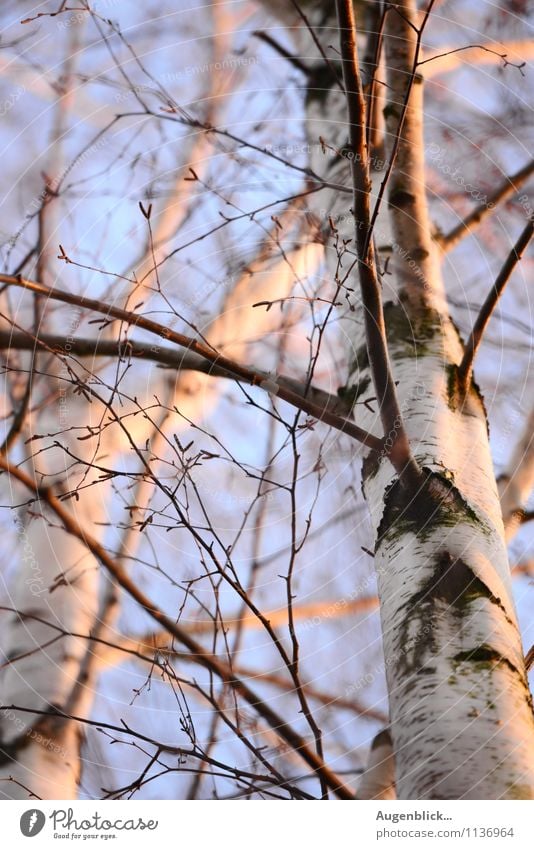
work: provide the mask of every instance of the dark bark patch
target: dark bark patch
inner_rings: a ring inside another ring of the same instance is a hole
[[[416,200],[413,194],[402,189],[397,189],[390,194],[388,204],[390,208],[403,209],[414,205]]]
[[[380,466],[380,462],[384,455],[384,451],[379,451],[375,449],[371,449],[368,454],[364,457],[362,465],[362,493],[365,499],[365,482],[371,480],[377,473]]]
[[[422,247],[417,247],[412,250],[411,254],[411,258],[417,261],[422,261],[428,258],[429,254],[428,250]]]
[[[384,119],[387,121],[389,117],[399,120],[401,116],[401,108],[393,103],[389,103],[384,107],[383,112]]]
[[[347,403],[347,407],[351,411],[360,396],[366,393],[371,384],[371,378],[369,374],[361,376],[363,377],[357,382],[351,382],[351,385],[342,386],[337,389],[337,395],[342,401]]]
[[[439,640],[440,624],[453,618],[455,630],[461,631],[462,621],[472,614],[472,602],[481,598],[498,607],[510,625],[514,626],[501,599],[493,595],[489,587],[477,576],[466,562],[460,558],[453,558],[449,552],[443,551],[438,554],[434,573],[418,592],[413,594],[406,603],[402,622],[400,643],[404,648],[400,663],[405,672],[430,675],[436,670],[430,661],[440,650]],[[472,668],[493,670],[497,665],[506,665],[521,681],[528,693],[528,683],[524,674],[513,662],[490,645],[481,644],[456,653],[451,659],[455,673],[448,681],[454,685],[458,674],[465,674],[458,666],[465,663],[467,671]]]
[[[452,660],[459,663],[466,662],[471,662],[479,666],[490,668],[502,663],[508,666],[514,673],[518,672],[515,666],[505,657],[490,646],[482,645],[469,650],[457,653]]]
[[[458,366],[455,364],[450,364],[446,366],[447,374],[447,402],[450,409],[455,412],[458,411],[462,415],[470,416],[476,418],[483,418],[485,422],[487,432],[489,437],[489,424],[483,396],[479,386],[473,376],[465,390],[460,385],[458,374]]]
[[[388,728],[386,728],[379,732],[374,738],[371,744],[371,750],[374,750],[384,745],[392,746],[392,741],[390,732]]]
[[[422,473],[422,483],[416,493],[409,492],[401,486],[397,479],[386,490],[384,500],[384,509],[377,536],[376,550],[384,540],[410,532],[424,541],[438,527],[454,527],[459,523],[469,523],[474,524],[487,533],[486,525],[464,498],[452,481],[443,474],[437,473],[423,466]]]
[[[489,645],[482,644],[471,649],[459,652],[453,657],[454,664],[467,664],[470,671],[473,667],[480,671],[485,669],[491,671],[498,666],[505,666],[518,678],[525,689],[530,707],[534,711],[527,678],[523,670],[519,668],[508,658]],[[487,706],[490,709],[495,709],[495,703],[489,702]]]

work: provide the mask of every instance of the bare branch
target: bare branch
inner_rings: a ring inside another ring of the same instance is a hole
[[[127,735],[156,747],[156,753],[155,760],[163,753],[178,755],[180,759],[192,758],[196,760],[205,761],[233,775],[238,779],[245,777],[268,782],[278,787],[285,787],[289,790],[298,798],[311,798],[305,793],[296,788],[279,774],[271,776],[265,774],[260,776],[237,767],[218,761],[195,749],[188,749],[157,741],[146,735],[131,728],[122,720],[120,725],[76,715],[66,711],[55,710],[55,715],[69,722],[74,722],[99,729]],[[49,711],[37,710],[20,705],[4,705],[4,709],[46,717],[50,715]],[[138,779],[132,785],[138,785]],[[118,738],[115,742],[119,742]]]
[[[274,51],[302,73],[308,76],[310,72],[310,68],[295,55],[289,51],[268,33],[262,30],[254,30],[252,35],[271,47]]]
[[[382,440],[368,433],[354,423],[326,410],[322,412],[315,404],[298,395],[294,388],[290,389],[278,382],[275,377],[251,370],[220,354],[216,350],[199,341],[172,330],[154,321],[142,316],[97,300],[56,289],[51,290],[37,282],[10,275],[0,274],[0,283],[17,286],[46,296],[51,299],[86,308],[102,314],[109,318],[117,318],[132,326],[138,326],[198,355],[209,363],[226,372],[226,376],[259,387],[345,433],[367,446],[381,451],[383,445]]]
[[[534,43],[530,40],[497,43],[473,44],[458,48],[441,49],[430,54],[424,61],[419,63],[419,68],[426,78],[429,79],[441,74],[453,72],[459,68],[468,64],[478,67],[485,65],[493,65],[499,63],[516,67],[523,67],[526,61],[534,58]]]
[[[83,634],[73,631],[68,631],[56,623],[30,613],[21,613],[15,608],[2,605],[0,610],[18,614],[24,619],[36,620],[50,628],[56,635],[50,642],[69,635],[99,645],[99,654],[104,660],[104,668],[110,668],[129,658],[133,658],[144,663],[159,666],[171,675],[169,667],[160,658],[175,658],[188,663],[196,663],[196,658],[187,652],[177,649],[171,642],[166,631],[151,632],[141,636],[119,636],[113,630],[108,640],[109,624],[104,633]],[[387,720],[386,714],[377,709],[361,705],[353,698],[342,697],[319,689],[310,683],[304,683],[304,687],[308,696],[325,706],[347,710],[365,718],[385,724]],[[290,678],[274,672],[260,671],[239,665],[234,667],[234,672],[242,678],[265,682],[287,692],[294,693],[294,685]],[[205,628],[197,629],[197,623],[187,623],[187,631],[195,634],[207,632]],[[16,663],[21,657],[17,656],[10,659],[9,663]],[[253,628],[257,619],[250,623]]]
[[[97,540],[85,531],[70,511],[66,509],[49,488],[40,488],[29,475],[9,462],[4,456],[0,455],[0,467],[34,493],[40,501],[46,503],[61,521],[66,531],[81,541],[129,596],[137,602],[143,610],[171,635],[189,650],[198,663],[217,676],[250,705],[290,747],[296,751],[318,776],[323,778],[328,786],[340,799],[355,799],[353,792],[344,783],[316,754],[292,727],[284,720],[244,682],[236,676],[233,670],[192,638],[187,631],[170,618],[142,592],[119,564],[114,560]]]
[[[313,620],[317,617],[325,621],[350,615],[357,615],[378,608],[378,599],[374,595],[354,599],[349,601],[342,599],[335,599],[316,602],[304,603],[293,607],[293,621]],[[262,626],[260,621],[252,613],[248,613],[235,622],[225,618],[225,628],[231,628],[238,624],[250,631]],[[270,621],[272,627],[279,627],[287,624],[287,608],[272,610],[265,613],[266,618]],[[191,632],[197,634],[210,632],[214,626],[211,620],[199,620],[188,623],[188,627]]]
[[[437,234],[434,239],[444,252],[451,250],[465,237],[472,234],[494,210],[497,205],[515,194],[534,172],[534,160],[532,160],[511,176],[506,177],[498,188],[488,197],[487,201],[479,205],[462,221],[446,234]]]

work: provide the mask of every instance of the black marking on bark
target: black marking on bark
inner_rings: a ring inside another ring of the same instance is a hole
[[[0,743],[0,767],[10,763],[16,763],[18,753],[29,743],[29,739],[24,738],[18,738],[14,743],[10,744]]]
[[[366,393],[371,384],[371,377],[368,375],[364,375],[359,381],[353,382],[349,385],[341,386],[337,389],[337,394],[339,398],[346,402],[350,410],[352,410],[358,398],[365,393]]]
[[[453,558],[449,552],[443,551],[437,557],[437,564],[441,574],[438,584],[445,589],[443,597],[451,599],[448,603],[459,609],[477,598],[485,598],[492,604],[496,605],[502,612],[507,622],[514,628],[515,624],[508,614],[506,607],[501,598],[493,594],[491,590],[474,572],[465,561],[460,558]]]
[[[388,204],[389,208],[403,209],[414,205],[416,200],[413,194],[402,189],[397,189],[392,192],[389,197]]]
[[[456,663],[471,662],[481,666],[485,666],[491,668],[502,663],[507,666],[516,674],[521,675],[520,670],[507,658],[490,646],[482,645],[471,650],[463,651],[456,654],[453,658]]]
[[[323,61],[311,67],[308,73],[308,82],[306,90],[306,103],[308,104],[313,101],[320,103],[325,103],[330,94],[337,82],[337,78],[333,69],[337,64],[339,76],[341,73],[341,64],[333,61],[331,67]]]
[[[398,106],[392,103],[388,103],[383,110],[383,115],[385,120],[391,117],[399,120],[401,116],[401,110],[400,106]]]
[[[374,750],[382,746],[386,745],[391,746],[392,742],[391,734],[388,728],[386,728],[379,732],[374,738],[371,744],[371,750]]]
[[[358,383],[360,380],[360,376],[361,372],[369,367],[369,359],[366,345],[364,344],[359,347],[356,351],[355,356],[351,364],[351,375],[357,375]],[[349,382],[349,386],[350,384],[352,381]]]
[[[429,251],[422,247],[415,247],[411,252],[411,258],[416,261],[423,261],[429,257]]]
[[[446,366],[447,376],[447,402],[450,409],[455,412],[458,411],[461,415],[470,416],[477,419],[481,418],[481,413],[485,424],[488,436],[489,436],[489,425],[488,418],[483,396],[479,386],[473,376],[465,393],[460,386],[458,375],[458,366],[455,364],[450,364]]]
[[[483,644],[470,650],[459,652],[453,657],[453,661],[458,664],[463,663],[471,663],[479,669],[485,669],[492,670],[498,666],[506,666],[514,675],[518,677],[527,694],[527,700],[532,711],[534,714],[534,708],[527,678],[523,670],[517,667],[511,660],[489,645]],[[488,708],[494,709],[495,705],[491,702]]]
[[[419,539],[424,540],[438,527],[454,527],[459,523],[468,523],[475,524],[484,532],[488,532],[487,526],[463,497],[457,487],[444,475],[422,467],[423,483],[415,494],[406,492],[400,485],[398,479],[387,487],[384,496],[384,512],[378,529],[375,554],[384,540],[410,532],[416,535]]]
[[[379,469],[381,460],[384,456],[384,451],[379,451],[375,449],[371,449],[368,454],[364,458],[362,464],[362,474],[361,487],[364,498],[366,497],[365,490],[365,483],[376,475]]]

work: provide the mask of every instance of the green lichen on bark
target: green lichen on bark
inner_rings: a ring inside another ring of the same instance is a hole
[[[406,304],[405,299],[401,298],[399,303],[387,302],[384,307],[384,317],[389,348],[392,359],[399,359],[423,357],[436,351],[435,338],[443,333],[443,325],[442,318],[439,312],[427,306],[415,311]]]
[[[442,323],[440,313],[429,308],[412,318],[409,314],[403,298],[398,303],[386,302],[384,306],[384,317],[389,351],[392,360],[422,357],[436,351],[432,343],[437,334],[442,332]],[[364,343],[356,351],[350,365],[348,382],[342,391],[348,395],[356,391],[355,399],[363,396],[366,391],[360,389],[365,383],[365,390],[371,385],[370,378],[365,373],[370,366],[367,348]]]
[[[489,645],[482,644],[469,650],[458,652],[452,659],[456,673],[460,672],[459,665],[464,665],[466,674],[472,674],[473,668],[491,671],[500,666],[508,669],[513,675],[518,677],[527,694],[529,703],[532,709],[532,700],[526,675],[522,669],[517,667],[510,659]],[[486,596],[504,610],[500,599],[495,600],[491,594]],[[505,612],[505,617],[509,624],[514,627],[513,623]],[[495,709],[494,703],[488,703],[488,709]]]
[[[464,560],[452,557],[449,552],[443,551],[435,558],[435,569],[425,584],[404,603],[400,641],[405,650],[400,660],[406,672],[423,673],[427,667],[426,660],[432,659],[439,650],[436,634],[447,619],[453,618],[453,629],[461,631],[461,622],[469,616],[474,602],[482,598],[500,609],[508,623],[512,624],[504,605],[478,577]],[[449,683],[456,683],[458,675],[472,674],[473,668],[492,670],[497,664],[505,664],[526,683],[522,674],[513,663],[490,646],[484,644],[458,653],[452,658],[453,670]],[[415,625],[416,635],[409,636]]]
[[[398,302],[387,301],[383,306],[384,320],[389,351],[392,359],[416,358],[439,352],[442,346],[435,341],[443,335],[443,320],[439,311],[427,306],[423,306],[418,310],[413,310],[412,306],[407,303],[407,299],[401,296]],[[359,374],[370,366],[366,346],[362,345],[357,349],[350,368],[350,374]]]

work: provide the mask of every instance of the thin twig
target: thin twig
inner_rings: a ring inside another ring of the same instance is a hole
[[[438,53],[435,53],[424,60],[418,62],[418,68],[431,63],[437,63],[437,68],[430,71],[432,75],[443,71],[443,67],[440,72],[440,59],[447,59],[453,55],[467,52],[475,57],[478,51],[482,51],[502,61],[505,68],[509,66],[516,68],[520,72],[521,76],[526,76],[522,69],[526,66],[526,61],[518,62],[512,62],[508,60],[508,53],[502,53],[483,44],[470,44],[462,47],[454,48]],[[464,56],[464,61],[469,62],[469,54],[466,59]]]
[[[66,531],[81,541],[130,597],[135,600],[146,613],[190,651],[199,663],[231,687],[237,695],[244,699],[270,726],[319,776],[323,776],[327,784],[340,799],[354,799],[354,794],[341,780],[316,754],[293,728],[285,721],[244,682],[235,675],[233,670],[192,638],[187,631],[169,617],[141,591],[119,563],[112,558],[98,540],[91,536],[77,521],[72,513],[62,504],[49,487],[41,487],[25,472],[0,455],[0,467],[31,491],[52,510],[61,521]]]
[[[92,633],[82,633],[77,631],[67,630],[55,622],[27,612],[22,613],[18,608],[0,605],[0,612],[14,613],[24,621],[28,620],[38,622],[56,632],[56,636],[47,641],[46,646],[66,637],[72,637],[89,642],[108,650],[105,660],[108,667],[115,662],[115,655],[124,659],[130,658],[155,666],[165,671],[168,676],[173,677],[172,671],[164,661],[168,658],[176,658],[182,662],[195,663],[195,657],[177,648],[171,643],[165,631],[152,632],[139,636],[125,636],[118,634],[113,641]],[[353,697],[347,698],[321,690],[309,683],[304,683],[304,687],[308,695],[325,706],[338,708],[352,712],[362,717],[385,724],[387,720],[386,714],[372,707],[366,707],[358,703]],[[266,672],[234,664],[234,672],[241,677],[269,684],[290,693],[294,693],[294,684],[290,678],[285,678],[283,674],[275,672]],[[42,645],[22,654],[16,655],[0,665],[1,670],[25,657],[38,652]],[[197,633],[197,628],[191,629],[189,620],[187,626],[190,631]],[[195,683],[188,685],[194,688]]]
[[[289,0],[302,20],[319,52],[337,83],[341,91],[345,91],[344,81],[340,76],[335,66],[326,53],[309,19],[303,10],[300,4],[297,0]]]
[[[471,377],[473,366],[473,362],[482,340],[484,332],[495,308],[507,284],[516,265],[520,260],[531,239],[534,232],[534,217],[528,222],[506,260],[478,315],[469,338],[467,342],[462,360],[458,368],[458,378],[460,390],[465,391]]]
[[[268,33],[262,30],[256,30],[250,34],[268,45],[279,55],[290,63],[294,67],[307,76],[310,74],[310,68],[305,65],[300,59],[289,51]]]
[[[207,756],[201,750],[189,749],[157,741],[142,733],[131,728],[122,719],[118,725],[107,722],[76,715],[56,708],[53,715],[70,722],[75,722],[101,730],[124,734],[154,746],[157,750],[154,761],[163,753],[178,755],[180,767],[182,759],[193,758],[200,761],[206,761],[232,774],[238,781],[243,776],[256,780],[260,779],[292,791],[297,790],[298,796],[310,797],[302,791],[298,790],[280,775],[280,777],[264,775],[259,776],[246,770],[228,765]],[[39,716],[46,718],[50,716],[50,710],[29,708],[21,705],[11,704],[3,706],[3,709]],[[138,779],[129,786],[137,784]]]
[[[367,48],[362,60],[362,64],[368,77],[367,83],[365,87],[367,115],[366,140],[368,148],[375,157],[378,148],[383,148],[384,143],[383,132],[379,128],[380,113],[382,109],[381,96],[377,90],[379,83],[377,75],[382,53],[384,28],[387,14],[387,8],[383,8],[381,3],[368,4],[366,14],[368,19],[367,30]]]

